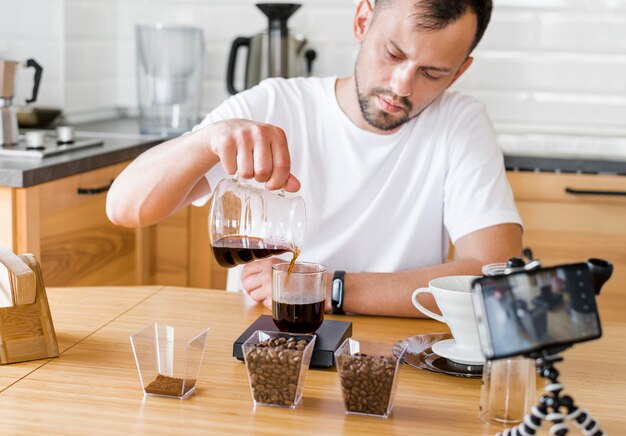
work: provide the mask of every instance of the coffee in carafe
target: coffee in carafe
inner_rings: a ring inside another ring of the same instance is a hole
[[[303,244],[306,224],[306,212],[303,199],[298,196],[288,197],[281,191],[277,192],[255,187],[245,181],[235,177],[221,180],[214,192],[209,213],[209,233],[212,250],[218,264],[226,268],[289,252],[293,253],[292,265],[295,261]]]
[[[291,251],[288,247],[278,245],[267,242],[260,238],[235,235],[220,238],[212,243],[212,249],[216,260],[220,266],[228,268],[276,255],[282,254]]]

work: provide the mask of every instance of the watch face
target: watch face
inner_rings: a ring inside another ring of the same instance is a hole
[[[330,302],[331,306],[335,309],[341,309],[341,306],[343,306],[343,281],[339,277],[333,280],[332,286],[330,292]]]
[[[331,298],[333,304],[340,301],[341,296],[342,287],[342,283],[341,279],[337,278],[332,281]]]

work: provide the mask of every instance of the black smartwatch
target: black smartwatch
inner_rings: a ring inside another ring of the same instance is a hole
[[[343,306],[344,300],[344,279],[345,271],[335,271],[332,281],[331,288],[331,314],[344,314]]]

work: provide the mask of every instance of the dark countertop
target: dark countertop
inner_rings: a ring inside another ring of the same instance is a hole
[[[149,148],[168,139],[151,135],[140,135],[137,118],[117,118],[108,120],[76,125],[76,137],[103,138],[104,145],[84,149],[42,159],[24,158],[11,159],[0,156],[0,187],[27,187],[133,159]],[[505,167],[511,171],[556,172],[569,173],[626,175],[626,161],[588,158],[559,158],[544,156],[518,156],[505,154]]]
[[[505,166],[507,170],[513,171],[552,172],[565,173],[588,174],[613,175],[626,175],[626,161],[614,160],[607,160],[588,158],[563,158],[532,156],[523,156],[505,155]]]
[[[31,158],[14,158],[0,157],[0,186],[9,187],[27,187],[69,176],[133,159],[149,148],[167,139],[150,135],[140,135],[137,120],[130,118],[103,121],[76,125],[76,137],[99,138],[103,139],[103,145],[83,149],[41,159]]]

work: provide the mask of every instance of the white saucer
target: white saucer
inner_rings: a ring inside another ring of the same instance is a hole
[[[483,365],[485,360],[480,350],[469,350],[460,348],[454,339],[446,339],[434,343],[431,348],[434,353],[438,355],[454,362],[469,365]]]

